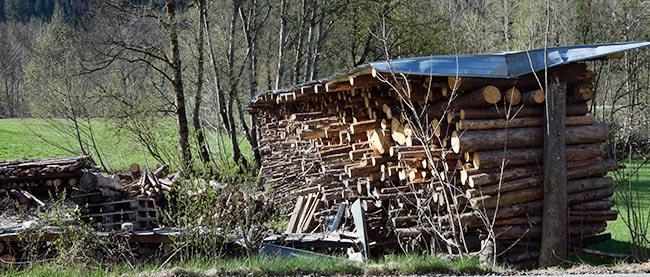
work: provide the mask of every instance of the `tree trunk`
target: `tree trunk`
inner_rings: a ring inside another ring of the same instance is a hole
[[[304,43],[304,30],[306,27],[308,13],[307,0],[302,0],[301,3],[302,8],[302,12],[300,16],[296,45],[295,46],[295,53],[294,74],[293,83],[297,84],[301,82],[302,76],[301,69],[303,64],[302,60],[303,60],[304,51],[303,47]]]
[[[176,27],[175,6],[175,0],[166,0],[166,9],[168,18],[170,22],[167,30],[167,34],[170,42],[171,58],[171,66],[173,71],[172,83],[175,96],[175,101],[178,129],[179,127],[179,141],[181,153],[181,160],[183,172],[187,174],[191,168],[191,155],[190,151],[188,122],[186,112],[184,91],[182,77],[182,68],[179,45]]]
[[[205,30],[204,25],[206,8],[205,5],[205,0],[199,0],[198,5],[199,19],[197,28],[198,28],[197,50],[198,54],[198,61],[197,78],[195,99],[195,103],[193,113],[193,124],[196,134],[197,143],[198,143],[201,161],[206,167],[210,162],[210,157],[204,134],[200,120],[200,109],[202,98],[202,93],[204,73],[204,38]]]
[[[233,2],[233,13],[231,17],[228,47],[228,60],[230,84],[227,113],[228,117],[228,124],[230,127],[230,139],[232,146],[233,161],[240,166],[240,171],[245,171],[248,166],[247,162],[242,155],[237,138],[236,126],[233,112],[235,100],[238,97],[237,92],[237,87],[239,78],[235,70],[235,33],[237,26],[237,12],[242,2],[237,0]]]
[[[284,71],[284,60],[283,62],[285,47],[285,31],[286,27],[287,5],[287,0],[281,0],[280,7],[280,23],[279,34],[278,59],[276,76],[275,89],[279,89],[280,88]]]
[[[568,194],[567,194],[565,121],[566,107],[566,85],[556,80],[549,85],[547,92],[547,103],[546,126],[544,134],[544,181],[543,204],[542,245],[540,252],[539,267],[557,266],[567,260],[568,256]]]
[[[260,26],[264,22],[257,22],[258,11],[257,8],[257,1],[252,1],[251,13],[249,14],[250,18],[246,18],[240,8],[240,15],[242,18],[248,49],[250,54],[248,63],[249,85],[249,91],[251,99],[254,97],[257,91],[257,38]],[[256,166],[261,166],[261,156],[259,148],[258,134],[258,130],[256,114],[251,114],[251,124],[250,128],[245,128],[247,139],[251,146],[254,156]],[[245,123],[243,109],[240,105],[240,120]]]
[[[226,102],[224,92],[221,86],[219,73],[219,69],[217,64],[215,55],[210,34],[210,27],[208,18],[204,15],[204,21],[205,29],[207,41],[208,51],[209,49],[210,62],[213,69],[215,90],[217,98],[217,108],[221,117],[221,121],[227,134],[230,136],[231,131],[230,126],[228,123],[230,120],[228,116],[228,108],[225,102]],[[207,4],[206,6],[206,16],[207,14]]]
[[[302,78],[302,82],[306,82],[309,81],[311,69],[311,63],[313,59],[310,55],[314,50],[313,44],[314,40],[314,33],[316,26],[316,14],[318,6],[318,0],[312,0],[311,2],[312,6],[310,11],[309,22],[308,37],[307,35],[306,48],[307,54],[305,58],[304,67],[304,75]]]
[[[314,49],[311,59],[312,59],[310,73],[310,80],[315,80],[318,75],[318,66],[320,56],[319,54],[321,50],[323,41],[325,37],[325,30],[323,30],[324,24],[325,14],[327,11],[326,6],[328,1],[322,0],[321,3],[321,11],[319,19],[318,28],[318,33]]]

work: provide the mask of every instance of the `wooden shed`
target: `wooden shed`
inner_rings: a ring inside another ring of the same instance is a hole
[[[481,251],[490,245],[498,259],[511,263],[534,264],[539,254],[542,223],[544,164],[544,142],[547,86],[552,83],[561,85],[566,91],[565,167],[570,245],[580,248],[607,239],[606,222],[616,219],[618,212],[612,209],[613,181],[606,173],[617,168],[616,162],[605,158],[602,146],[608,136],[606,126],[589,114],[596,73],[588,69],[585,61],[620,57],[623,52],[650,45],[644,42],[564,47],[478,55],[421,57],[374,62],[342,74],[284,89],[260,93],[250,106],[261,127],[260,151],[263,157],[262,169],[266,176],[265,186],[288,220],[287,234],[353,232],[360,235],[371,253],[411,251],[456,253]],[[353,203],[363,212],[363,220],[353,220]]]

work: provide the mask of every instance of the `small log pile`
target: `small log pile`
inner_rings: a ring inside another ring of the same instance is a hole
[[[138,164],[134,163],[129,166],[130,174],[118,174],[116,177],[128,183],[125,185],[130,197],[150,198],[158,200],[163,197],[163,192],[167,191],[168,192],[172,190],[180,175],[178,172],[170,174],[168,174],[169,166],[165,165],[161,166],[154,170],[146,170],[143,172]]]
[[[417,76],[387,78],[373,72],[362,73],[260,94],[251,106],[262,130],[260,149],[263,159],[262,168],[268,179],[265,184],[277,205],[294,208],[283,210],[289,219],[287,233],[310,233],[331,230],[332,226],[350,229],[354,228],[348,207],[359,198],[365,212],[371,241],[380,249],[392,245],[408,251],[424,251],[433,245],[446,251],[461,244],[469,251],[476,251],[491,241],[501,260],[515,264],[534,261],[539,254],[542,210],[544,95],[533,73],[514,79],[495,79],[471,77]],[[595,73],[582,64],[575,63],[549,69],[548,78],[557,77],[567,85],[566,148],[571,245],[582,247],[606,239],[608,235],[597,235],[605,230],[606,222],[617,218],[617,211],[612,211],[613,201],[607,199],[613,194],[612,179],[604,176],[616,167],[616,162],[604,160],[601,144],[606,140],[606,127],[589,115],[587,102],[592,98]]]
[[[69,192],[79,185],[80,180],[85,173],[95,173],[99,172],[99,167],[95,166],[89,156],[81,156],[77,157],[27,159],[0,161],[0,195],[6,195],[11,198],[16,200],[21,204],[26,204],[31,202],[44,206],[42,200],[49,199],[50,195],[56,195],[61,192],[65,191]]]

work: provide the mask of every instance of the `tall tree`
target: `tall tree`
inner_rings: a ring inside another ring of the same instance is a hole
[[[176,4],[176,0],[166,0],[165,6],[168,21],[164,24],[167,34],[172,59],[167,61],[173,73],[170,81],[175,95],[176,117],[178,126],[179,144],[180,144],[182,168],[185,173],[189,173],[192,163],[189,140],[189,131],[185,103],[185,99],[182,74],[182,64],[177,31]]]
[[[203,164],[207,166],[210,162],[210,157],[207,144],[200,119],[201,106],[203,90],[204,74],[204,45],[205,27],[204,25],[206,9],[206,5],[205,0],[198,0],[198,21],[197,28],[198,32],[197,45],[197,52],[198,56],[197,63],[197,72],[196,91],[194,101],[193,117],[192,119],[198,145],[199,149],[199,156]]]
[[[168,89],[172,92],[170,111],[176,119],[176,134],[178,138],[178,147],[180,154],[180,166],[184,173],[190,173],[192,165],[192,156],[190,151],[189,132],[183,77],[183,66],[180,45],[178,35],[179,31],[176,0],[166,0],[162,8],[154,3],[140,4],[132,4],[117,0],[111,1],[99,2],[93,18],[91,44],[98,56],[95,60],[94,67],[88,70],[93,71],[109,68],[117,61],[142,65],[158,74],[158,80],[164,79],[163,86],[155,85],[161,96],[167,97],[164,91],[165,84],[169,85]]]

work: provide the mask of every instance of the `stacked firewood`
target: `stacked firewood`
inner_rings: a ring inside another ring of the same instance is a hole
[[[30,202],[34,202],[43,205],[42,199],[47,199],[52,195],[57,195],[58,192],[68,191],[72,188],[78,186],[81,177],[86,173],[95,173],[99,171],[99,167],[95,166],[89,156],[80,156],[78,157],[49,158],[0,161],[0,194],[5,194],[23,204]]]
[[[289,217],[288,233],[320,232],[331,229],[333,218],[343,217],[343,228],[353,228],[348,207],[359,198],[365,211],[370,238],[382,246],[399,243],[404,250],[424,250],[436,239],[436,246],[446,250],[450,241],[458,242],[474,252],[496,235],[496,254],[506,261],[516,263],[534,260],[538,254],[541,223],[543,167],[544,93],[533,74],[514,79],[497,79],[466,77],[391,77],[387,79],[369,72],[361,76],[349,76],[259,95],[251,107],[263,129],[261,144],[264,171],[277,203],[294,205]],[[615,220],[618,212],[610,210],[614,203],[606,199],[613,194],[612,179],[604,176],[616,167],[616,162],[604,160],[601,144],[606,138],[606,128],[588,114],[587,101],[593,97],[594,72],[587,70],[585,64],[571,64],[550,69],[548,76],[557,77],[567,85],[566,150],[571,236],[573,244],[580,247],[596,242],[608,236],[590,236],[605,231],[606,221]]]
[[[163,198],[163,192],[168,192],[172,190],[180,175],[178,172],[170,174],[168,174],[169,166],[165,165],[158,167],[155,171],[146,170],[143,172],[138,164],[134,163],[129,166],[130,174],[118,174],[116,177],[127,182],[125,186],[128,192],[130,197],[135,197],[159,199]]]

